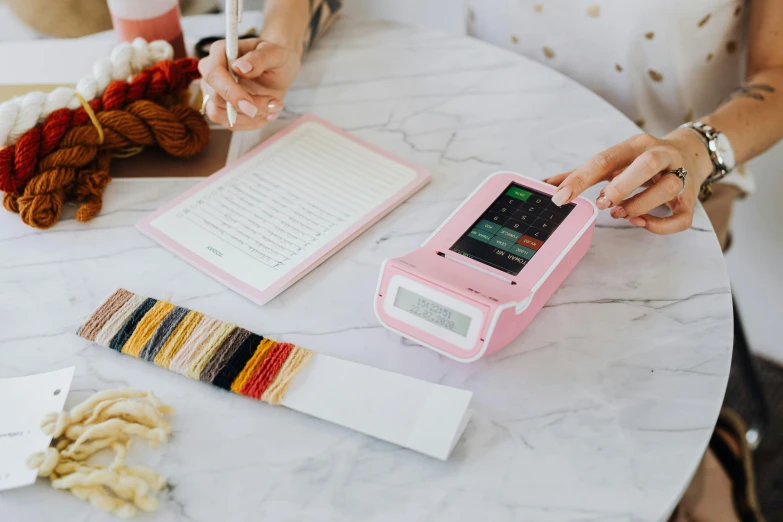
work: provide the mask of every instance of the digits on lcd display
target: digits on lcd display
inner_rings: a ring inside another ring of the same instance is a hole
[[[399,287],[394,303],[394,306],[408,312],[433,324],[437,325],[461,336],[466,336],[472,319],[469,316],[456,311],[425,298],[403,287]]]

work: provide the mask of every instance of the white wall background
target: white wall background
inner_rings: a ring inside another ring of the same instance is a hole
[[[733,226],[734,244],[727,256],[730,277],[734,288],[751,346],[758,352],[783,363],[783,345],[779,331],[783,309],[783,143],[752,163],[752,168],[757,178],[759,191],[737,205]],[[354,17],[368,19],[387,19],[424,28],[435,28],[454,34],[464,34],[466,25],[465,0],[344,0],[345,14]],[[11,40],[30,38],[32,34],[17,23],[0,0],[0,39]],[[259,8],[263,0],[245,0],[246,9]]]
[[[783,337],[781,331],[783,307],[783,142],[751,163],[758,187],[757,192],[737,204],[733,222],[733,244],[727,256],[729,273],[750,345],[758,353],[783,363]]]
[[[466,0],[343,0],[344,12],[348,15],[359,18],[392,20],[409,25],[425,28],[434,28],[443,30],[453,34],[465,34],[466,26],[467,4]]]

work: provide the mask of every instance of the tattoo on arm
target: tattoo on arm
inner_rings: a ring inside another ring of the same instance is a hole
[[[775,92],[775,88],[767,84],[751,83],[745,83],[733,91],[720,105],[724,105],[735,98],[741,97],[754,99],[760,101],[765,101],[765,94],[770,94]]]

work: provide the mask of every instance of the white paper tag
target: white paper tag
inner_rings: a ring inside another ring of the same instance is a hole
[[[61,412],[70,388],[74,372],[74,366],[48,373],[15,378],[0,379],[0,491],[33,484],[36,480],[37,470],[27,468],[26,462],[32,454],[45,450],[51,442],[51,438],[42,432],[40,425],[45,415],[52,412]]]
[[[281,404],[287,407],[436,458],[446,460],[462,434],[470,417],[468,408],[473,392],[432,383],[404,375],[320,354],[316,354],[289,386]]]

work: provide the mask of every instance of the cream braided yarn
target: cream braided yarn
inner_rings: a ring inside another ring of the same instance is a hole
[[[90,101],[102,95],[112,80],[125,80],[153,64],[173,57],[173,48],[168,42],[160,40],[147,43],[143,38],[137,38],[132,43],[124,42],[115,46],[108,57],[98,60],[93,66],[92,74],[84,77],[77,83],[75,88],[61,87],[49,92],[37,91],[13,98],[0,105],[0,147],[12,145],[26,132],[45,119],[50,113],[63,108],[76,109],[82,105],[76,94],[80,94],[85,100]]]
[[[46,415],[41,425],[43,432],[53,436],[52,445],[44,451],[32,455],[27,462],[28,467],[39,470],[37,475],[50,478],[53,488],[69,491],[78,498],[89,501],[94,507],[124,518],[131,518],[139,511],[154,511],[157,507],[156,493],[166,486],[166,480],[152,469],[141,466],[127,466],[125,461],[133,436],[143,438],[153,447],[168,439],[173,429],[162,417],[174,411],[165,405],[152,393],[133,389],[119,389],[100,392],[67,412]],[[114,452],[114,459],[108,466],[90,461],[92,456],[105,450]]]

